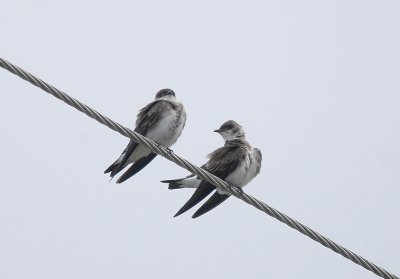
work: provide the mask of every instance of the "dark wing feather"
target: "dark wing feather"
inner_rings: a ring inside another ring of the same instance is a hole
[[[104,173],[106,173],[111,172],[109,176],[113,177],[122,170],[125,166],[125,164],[128,159],[136,148],[138,144],[138,143],[132,140],[131,140],[125,149],[120,157],[122,157],[121,161],[120,159],[119,159],[114,162],[110,167],[106,169]]]
[[[222,194],[215,192],[193,215],[192,218],[196,218],[204,214],[213,209],[220,204],[230,197],[230,195]],[[256,175],[260,172],[262,157],[261,151],[259,149],[255,148],[254,147],[255,155],[255,159],[257,164]],[[245,152],[240,155],[245,156]]]
[[[202,167],[206,170],[222,179],[224,179],[233,171],[237,168],[239,164],[241,159],[243,159],[246,155],[246,151],[243,147],[236,145],[226,145],[220,148],[219,148],[213,152],[209,155],[209,161]]]
[[[152,102],[140,110],[138,115],[137,116],[135,132],[137,132],[145,136],[149,128],[150,128],[162,118],[164,113],[163,112],[169,109],[174,106],[174,104],[168,101],[164,100],[157,100]]]
[[[225,179],[232,171],[236,169],[240,161],[239,159],[246,154],[245,149],[237,145],[226,145],[218,149],[209,155],[209,160],[202,168],[222,179]],[[189,200],[185,204],[177,213],[174,217],[178,216],[190,209],[197,204],[211,193],[216,187],[213,185],[205,181],[202,181],[199,186]],[[214,207],[218,205],[217,203]]]
[[[162,111],[164,111],[173,105],[172,103],[164,100],[157,100],[150,103],[139,111],[136,121],[136,127],[134,131],[140,134],[145,136],[149,128],[151,128],[163,115]],[[126,167],[126,163],[129,158],[137,147],[138,143],[132,140],[131,140],[123,152],[120,157],[121,159],[116,160],[111,166],[106,169],[104,173],[108,173],[111,172],[109,176],[113,177],[123,169]]]
[[[220,204],[230,197],[230,195],[220,194],[217,192],[215,192],[200,208],[196,211],[192,217],[192,218],[196,218],[204,214],[213,209]]]
[[[136,122],[136,127],[134,131],[140,134],[145,136],[149,128],[153,126],[159,119],[162,114],[162,110],[165,109],[168,102],[162,101],[154,101],[149,104],[140,110]],[[132,140],[131,140],[124,152],[123,151],[122,159],[114,175],[125,167],[125,164],[134,151],[138,145],[138,143]]]
[[[143,157],[132,164],[132,165],[117,181],[117,183],[121,183],[125,181],[137,173],[141,170],[153,160],[153,159],[158,155],[154,153],[150,153],[148,156],[144,157]]]
[[[193,195],[190,198],[183,206],[174,216],[175,217],[176,217],[182,214],[197,204],[211,193],[215,188],[216,187],[212,185],[205,181],[202,181],[199,186],[195,191]]]

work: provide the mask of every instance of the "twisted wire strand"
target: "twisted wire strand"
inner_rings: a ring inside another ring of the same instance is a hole
[[[259,200],[245,193],[240,189],[231,185],[223,180],[196,166],[185,159],[178,156],[171,149],[166,148],[143,136],[125,127],[94,110],[51,85],[38,78],[5,60],[0,57],[0,66],[5,69],[36,86],[80,111],[104,125],[121,134],[131,139],[148,147],[151,151],[160,155],[216,186],[249,204],[261,211],[305,235],[317,242],[348,259],[381,277],[389,279],[399,279],[398,277],[373,263],[347,249],[297,221]]]

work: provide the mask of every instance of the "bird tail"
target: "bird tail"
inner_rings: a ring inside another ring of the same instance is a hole
[[[163,183],[167,183],[169,184],[168,189],[170,189],[171,190],[184,188],[181,183],[182,181],[182,179],[173,179],[171,180],[163,180],[159,182]]]
[[[122,165],[119,160],[116,160],[113,164],[108,167],[104,172],[105,174],[110,173],[111,180],[118,172],[120,172],[125,166]]]
[[[116,167],[117,163],[117,161],[114,162],[114,163],[107,168],[104,172],[106,174],[110,172],[112,172],[112,170]]]

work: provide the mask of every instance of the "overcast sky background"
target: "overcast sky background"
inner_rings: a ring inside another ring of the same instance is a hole
[[[0,10],[0,56],[34,74],[122,124],[132,128],[138,110],[152,100],[158,89],[171,87],[186,107],[188,115],[185,131],[173,149],[178,154],[199,165],[205,162],[207,154],[224,143],[213,131],[230,118],[242,124],[252,145],[263,150],[262,173],[244,190],[395,274],[400,276],[400,130],[400,32],[399,1],[195,1],[87,1],[2,1]],[[1,180],[0,189],[0,278],[199,278],[377,278],[375,275],[239,200],[232,198],[211,212],[195,220],[191,219],[192,210],[178,218],[172,217],[191,195],[191,190],[169,191],[159,180],[187,175],[187,171],[160,157],[133,178],[122,184],[108,183],[109,179],[103,172],[120,154],[129,140],[101,125],[5,70],[0,69]]]

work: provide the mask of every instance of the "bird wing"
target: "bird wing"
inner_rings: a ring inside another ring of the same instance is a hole
[[[172,102],[165,100],[155,100],[140,110],[137,116],[135,132],[137,132],[145,136],[148,130],[157,124],[163,117],[165,112],[175,106]]]
[[[125,181],[137,173],[150,163],[150,162],[158,155],[154,153],[150,153],[150,154],[146,156],[141,158],[132,164],[132,166],[118,179],[116,183],[121,183]]]
[[[196,218],[204,214],[213,209],[220,204],[230,197],[230,195],[222,194],[215,192],[197,211],[193,214],[192,218]]]
[[[170,102],[163,100],[155,100],[147,105],[139,111],[136,121],[136,127],[134,131],[142,135],[146,135],[147,131],[157,123],[162,117],[164,113],[163,112],[170,108],[173,104]],[[124,168],[126,167],[126,163],[137,147],[138,143],[132,140],[131,140],[123,152],[120,156],[110,167],[105,170],[105,173],[111,172],[109,176],[114,177],[118,173]],[[148,159],[141,161],[141,164],[137,164],[136,167],[140,166],[144,161],[148,161],[146,165],[156,156],[152,153],[146,157],[144,157]],[[141,166],[141,170],[142,169],[145,165]],[[133,172],[133,168],[131,171]]]
[[[128,159],[134,151],[138,145],[138,143],[132,140],[131,140],[118,159],[110,166],[103,172],[105,173],[107,173],[112,172],[110,173],[111,179],[125,167],[125,164]]]
[[[239,164],[242,157],[246,155],[246,150],[240,146],[234,145],[226,145],[218,149],[209,155],[209,160],[202,168],[222,179],[224,179],[233,171],[237,168]],[[208,182],[203,180],[199,186],[190,198],[184,205],[176,214],[174,217],[178,216],[182,214],[196,205],[210,194],[216,187]],[[206,211],[209,211],[220,203],[211,208]]]
[[[202,167],[206,170],[222,179],[224,179],[237,168],[241,160],[245,158],[247,151],[242,147],[238,145],[227,145],[228,144],[216,150],[209,155],[209,159],[207,163]]]

